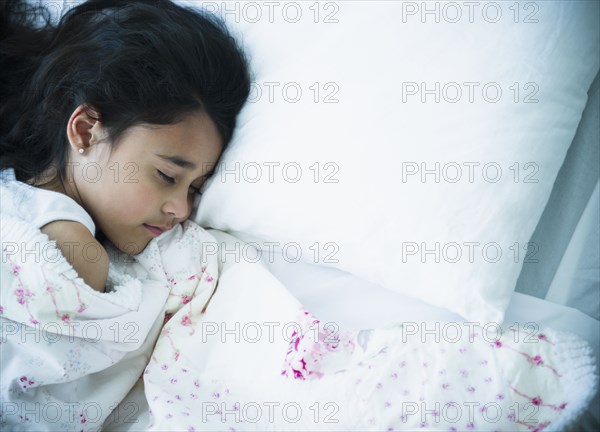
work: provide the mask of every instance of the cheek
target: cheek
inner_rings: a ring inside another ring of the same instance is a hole
[[[159,208],[159,197],[156,191],[145,182],[137,181],[139,182],[123,182],[119,183],[113,182],[105,187],[104,199],[107,206],[116,220],[125,221],[146,222],[147,217],[156,213]]]

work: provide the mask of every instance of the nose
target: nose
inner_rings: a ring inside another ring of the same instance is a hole
[[[175,218],[184,220],[188,217],[191,212],[191,204],[188,194],[183,194],[179,193],[169,195],[163,204],[162,209],[163,213]]]

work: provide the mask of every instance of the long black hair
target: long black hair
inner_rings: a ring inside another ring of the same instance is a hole
[[[187,8],[167,0],[89,0],[67,11],[54,26],[50,11],[42,5],[29,4],[22,0],[0,0],[0,169],[13,167],[19,181],[36,178],[52,165],[56,166],[59,175],[65,175],[68,152],[66,128],[70,115],[80,104],[89,107],[88,113],[101,122],[108,134],[108,139],[115,144],[126,129],[140,123],[173,124],[192,112],[200,111],[208,114],[217,127],[225,144],[231,139],[237,116],[249,95],[250,81],[246,56],[220,20],[197,9]]]

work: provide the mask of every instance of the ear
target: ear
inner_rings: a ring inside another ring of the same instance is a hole
[[[102,140],[102,126],[99,120],[99,114],[93,109],[85,105],[79,105],[73,112],[67,124],[67,135],[72,151],[76,153],[81,153],[80,149],[86,150],[93,144]]]

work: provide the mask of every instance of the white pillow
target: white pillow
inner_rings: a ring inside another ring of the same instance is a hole
[[[207,187],[195,220],[201,224],[234,233],[248,241],[259,240],[266,251],[275,241],[293,261],[300,250],[303,260],[331,265],[398,292],[406,294],[480,322],[501,321],[525,258],[535,260],[536,246],[527,244],[545,205],[584,108],[590,84],[599,68],[598,2],[485,2],[474,5],[468,2],[411,2],[245,3],[205,2],[206,6],[224,17],[248,52],[256,78],[250,100],[240,116],[239,128],[216,174]],[[424,94],[418,88],[435,89],[439,82],[439,90]],[[435,171],[421,179],[422,168]]]

